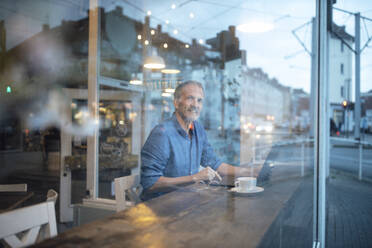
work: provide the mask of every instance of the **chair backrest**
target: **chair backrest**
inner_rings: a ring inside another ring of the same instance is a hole
[[[117,178],[116,177],[114,182],[115,184],[115,198],[116,202],[117,210],[118,211],[124,210],[127,206],[126,195],[127,195],[130,201],[136,203],[140,202],[139,196],[142,190],[142,188],[140,184],[140,179],[139,175],[129,175],[131,176],[126,176]]]
[[[11,247],[22,247],[34,244],[38,237],[41,226],[46,225],[48,228],[48,233],[47,238],[52,237],[57,235],[57,231],[55,211],[54,202],[44,202],[39,204],[18,209],[0,214],[0,240],[4,241]]]
[[[55,205],[58,197],[58,193],[55,190],[51,189],[49,189],[47,193],[47,202],[54,202]]]

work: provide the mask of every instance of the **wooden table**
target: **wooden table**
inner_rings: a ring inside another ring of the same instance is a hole
[[[200,186],[192,185],[167,194],[118,213],[110,217],[75,228],[61,234],[55,238],[41,243],[38,247],[134,247],[142,248],[147,247],[252,247],[256,247],[285,204],[301,182],[301,178],[297,178],[275,182],[265,186],[265,191],[255,195],[247,196],[241,196],[228,192],[228,187],[216,186]]]

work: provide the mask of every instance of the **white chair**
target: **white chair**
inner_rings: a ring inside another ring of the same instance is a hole
[[[142,188],[140,184],[140,179],[139,175],[129,175],[131,176],[127,176],[116,178],[115,178],[114,182],[115,188],[115,192],[116,208],[117,212],[121,211],[125,209],[129,206],[131,206],[139,202],[140,202],[140,200],[139,196],[142,192]],[[126,196],[128,196],[129,201],[126,200]]]
[[[57,231],[55,211],[54,202],[43,202],[35,205],[18,209],[0,214],[0,240],[2,240],[11,247],[24,247],[35,243],[39,235],[39,231],[42,226],[46,225],[48,231],[46,237],[49,238],[57,235]]]
[[[47,225],[43,225],[40,230],[39,233],[39,235],[36,241],[36,243],[40,242],[43,240],[48,238],[49,236],[49,232],[48,227]],[[58,193],[55,190],[51,189],[49,189],[47,193],[47,198],[46,202],[53,202],[54,206],[55,206],[58,197]]]
[[[55,190],[51,189],[49,189],[47,193],[47,202],[52,201],[50,202],[54,202],[55,205],[58,197],[58,193]]]

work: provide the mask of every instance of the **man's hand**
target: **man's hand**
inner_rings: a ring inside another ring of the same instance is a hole
[[[195,173],[192,177],[192,179],[194,182],[205,181],[212,181],[216,176],[219,181],[222,180],[219,174],[211,168],[209,167],[207,167],[205,168],[196,174]]]

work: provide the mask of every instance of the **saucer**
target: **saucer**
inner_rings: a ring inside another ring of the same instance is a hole
[[[243,191],[239,191],[238,188],[234,187],[227,191],[234,193],[243,194],[252,194],[262,192],[264,191],[264,188],[260,187],[256,187],[248,190]]]

